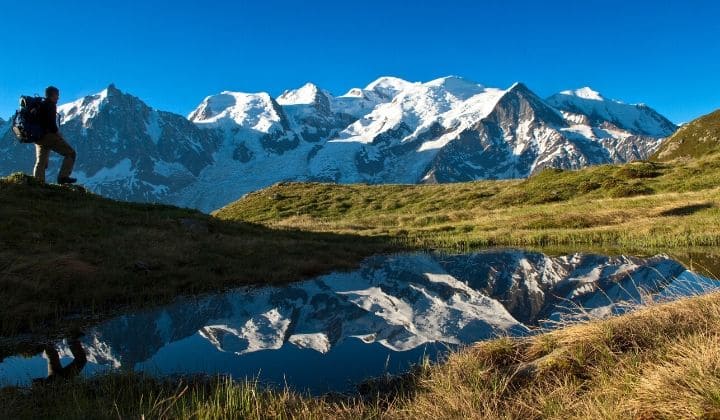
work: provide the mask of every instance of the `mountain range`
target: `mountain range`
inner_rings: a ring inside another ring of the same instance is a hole
[[[283,181],[320,181],[346,183],[438,183],[488,179],[524,178],[548,167],[573,169],[595,164],[616,163],[648,158],[678,127],[651,108],[608,99],[589,88],[565,91],[543,99],[520,82],[506,89],[490,88],[453,75],[421,84],[387,76],[337,97],[311,83],[274,98],[266,93],[223,92],[205,98],[187,117],[154,109],[141,100],[110,85],[101,92],[58,107],[61,130],[78,151],[77,178],[91,190],[115,199],[169,203],[209,211],[224,206],[247,193]],[[31,171],[34,157],[33,147],[14,143],[7,122],[0,121],[0,172]]]

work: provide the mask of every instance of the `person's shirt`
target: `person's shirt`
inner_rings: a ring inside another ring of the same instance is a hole
[[[56,105],[44,99],[38,110],[38,116],[37,121],[40,126],[44,129],[46,133],[58,133],[57,118],[57,110]]]

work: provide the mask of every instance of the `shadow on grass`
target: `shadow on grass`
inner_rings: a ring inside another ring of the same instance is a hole
[[[388,238],[274,229],[249,223],[221,220],[197,211],[164,205],[128,203],[110,200],[87,192],[81,188],[38,184],[33,178],[18,174],[0,180],[0,277],[0,339],[26,334],[52,337],[97,322],[121,311],[169,302],[178,296],[220,291],[245,285],[265,285],[296,281],[332,271],[353,269],[369,255],[397,250],[399,246]]]
[[[429,362],[422,364],[413,366],[409,372],[397,375],[388,375],[370,379],[358,384],[355,395],[348,396],[344,396],[338,401],[343,402],[360,402],[366,405],[376,407],[381,410],[385,410],[392,406],[396,401],[408,400],[414,398],[419,391],[422,380],[429,377],[431,370]]]
[[[682,206],[677,207],[660,212],[659,215],[668,217],[671,216],[686,216],[691,215],[703,210],[709,209],[714,207],[714,203],[700,203],[702,204],[697,204]]]

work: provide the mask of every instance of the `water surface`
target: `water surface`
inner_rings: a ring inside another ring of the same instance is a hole
[[[523,336],[554,325],[554,321],[571,317],[601,317],[626,311],[649,299],[658,300],[700,293],[719,287],[718,281],[692,272],[665,254],[645,258],[577,253],[556,258],[537,252],[501,249],[468,254],[411,253],[368,258],[356,271],[330,274],[281,287],[244,288],[198,298],[183,298],[170,305],[117,317],[88,330],[80,340],[87,362],[80,373],[87,376],[110,369],[141,371],[156,375],[223,374],[238,379],[256,379],[265,384],[291,387],[316,394],[332,391],[349,391],[363,379],[402,372],[425,357],[435,360],[449,349],[502,335]],[[29,385],[33,379],[47,377],[50,350],[31,357],[11,356],[0,363],[0,385]],[[69,341],[55,344],[64,366],[73,359]]]

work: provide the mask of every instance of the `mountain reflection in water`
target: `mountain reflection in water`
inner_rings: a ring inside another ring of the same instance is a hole
[[[647,298],[662,299],[700,293],[719,286],[715,280],[689,272],[683,265],[665,255],[644,258],[582,254],[552,257],[540,253],[514,250],[495,250],[457,255],[422,253],[369,257],[357,271],[330,274],[285,286],[238,289],[230,292],[196,298],[183,298],[171,305],[117,317],[87,331],[81,342],[87,353],[84,376],[108,369],[128,369],[160,375],[177,374],[229,374],[238,379],[259,378],[262,382],[290,386],[315,393],[346,390],[366,378],[403,371],[426,356],[433,360],[450,348],[502,335],[529,335],[536,326],[552,327],[554,321],[571,316],[593,317],[621,313]],[[47,365],[42,355],[30,358],[12,357],[0,363],[0,385],[27,385],[32,378],[42,377]],[[66,364],[74,344],[57,343]]]

